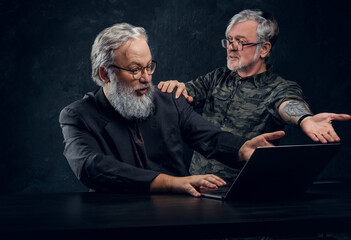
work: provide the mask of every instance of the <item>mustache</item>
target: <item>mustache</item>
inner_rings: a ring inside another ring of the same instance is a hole
[[[134,91],[141,90],[142,89],[149,88],[153,85],[150,83],[140,83],[140,84],[134,87],[133,88]]]
[[[236,52],[238,51],[232,51],[228,53],[228,56],[233,57],[239,57],[239,56]]]

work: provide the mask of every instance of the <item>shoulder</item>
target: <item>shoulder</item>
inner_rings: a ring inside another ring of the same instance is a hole
[[[217,68],[206,74],[205,76],[210,76],[212,78],[222,78],[224,76],[228,76],[232,71],[226,67],[219,67],[221,68]]]
[[[283,88],[292,88],[301,89],[301,86],[296,82],[291,80],[287,80],[279,76],[277,76],[277,81],[278,81],[280,86]]]
[[[91,114],[95,111],[97,110],[94,98],[95,98],[95,92],[89,92],[85,94],[83,98],[73,102],[62,109],[60,113],[60,121],[68,117],[75,117],[87,115]]]
[[[163,115],[168,114],[179,114],[184,112],[184,111],[188,112],[191,107],[192,110],[192,108],[183,95],[181,94],[179,98],[176,99],[175,94],[177,88],[175,88],[172,93],[166,93],[162,92],[158,89],[155,89],[154,99],[155,107],[156,105],[156,110],[158,113]]]
[[[89,109],[91,109],[94,104],[95,93],[93,92],[89,92],[85,94],[83,98],[75,101],[65,107],[64,109],[72,109],[78,111],[83,111]]]
[[[218,74],[230,74],[232,71],[226,67],[221,67],[214,70],[214,72],[216,72]]]
[[[196,80],[198,80],[202,78],[206,78],[211,79],[215,77],[220,77],[224,75],[229,75],[231,73],[231,69],[230,71],[227,67],[221,67],[217,68],[197,78]]]
[[[232,72],[231,70],[230,70],[226,67],[222,67],[214,69],[210,72],[206,73],[207,74],[198,77],[194,80],[184,83],[186,84],[187,90],[192,90],[192,88],[196,89],[200,89],[204,88],[209,89],[213,88],[219,84],[226,81]]]
[[[161,105],[167,107],[172,107],[172,106],[176,107],[177,105],[186,103],[185,97],[181,94],[181,96],[177,99],[176,100],[175,93],[177,89],[177,88],[174,89],[172,93],[163,92],[160,90],[156,88],[154,94],[154,101],[156,105]]]
[[[271,95],[274,96],[273,99],[283,99],[290,98],[303,100],[302,92],[302,88],[296,82],[289,80],[287,80],[280,76],[276,74],[272,73],[270,83],[266,87],[271,89]]]
[[[295,81],[287,80],[281,76],[275,73],[271,72],[270,72],[268,76],[267,76],[269,81],[267,82],[270,84],[274,86],[278,87],[278,89],[282,89],[292,87],[301,88]]]
[[[213,70],[207,73],[208,74],[226,74],[231,72],[231,70],[224,66],[222,67],[215,68],[214,70]]]

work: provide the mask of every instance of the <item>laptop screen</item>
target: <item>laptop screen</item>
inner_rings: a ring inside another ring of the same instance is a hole
[[[289,145],[267,147],[260,147],[256,149],[236,178],[234,182],[230,187],[228,192],[222,195],[224,199],[257,199],[278,198],[295,195],[306,191],[326,166],[333,157],[340,147],[341,143],[330,143],[326,144]],[[213,193],[203,193],[204,196],[217,194]]]

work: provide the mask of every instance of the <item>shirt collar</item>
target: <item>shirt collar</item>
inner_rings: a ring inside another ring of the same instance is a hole
[[[238,81],[238,80],[243,81],[252,81],[256,88],[259,88],[265,85],[266,85],[270,78],[268,77],[271,75],[273,68],[271,65],[267,64],[267,70],[264,72],[247,77],[241,78],[235,71],[235,80]]]

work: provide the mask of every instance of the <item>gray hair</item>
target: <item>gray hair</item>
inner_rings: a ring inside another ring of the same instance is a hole
[[[136,40],[141,38],[145,38],[147,42],[147,34],[145,29],[141,27],[136,27],[127,23],[121,23],[117,24],[105,29],[98,34],[96,38],[92,47],[91,55],[92,71],[92,77],[97,85],[102,86],[103,82],[100,78],[99,71],[99,67],[103,66],[107,68],[113,63],[115,55],[114,50],[118,48],[128,41],[132,39]],[[109,75],[111,73],[108,71]]]
[[[279,30],[278,25],[276,21],[269,13],[265,13],[260,10],[251,10],[247,9],[240,12],[232,17],[227,27],[225,34],[228,39],[228,37],[229,33],[233,26],[238,23],[250,20],[255,20],[258,24],[257,31],[256,29],[257,40],[266,42],[266,41],[270,42],[273,46],[278,36]]]

